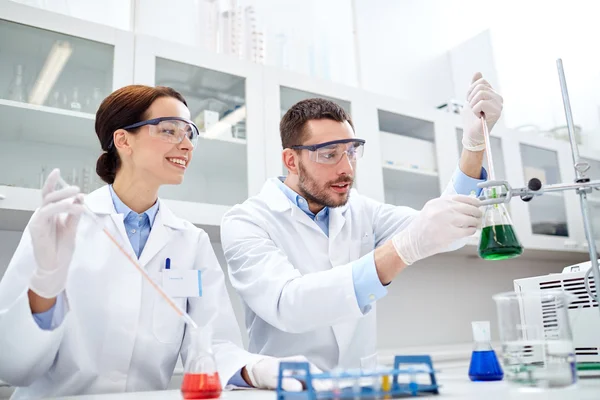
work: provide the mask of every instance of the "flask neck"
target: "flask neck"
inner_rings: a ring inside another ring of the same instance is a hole
[[[482,342],[475,341],[474,344],[473,351],[486,351],[493,350],[490,342],[486,341],[482,341]]]

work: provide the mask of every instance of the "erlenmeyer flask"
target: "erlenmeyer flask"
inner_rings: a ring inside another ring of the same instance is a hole
[[[516,257],[522,254],[523,248],[517,237],[509,215],[504,204],[494,204],[486,206],[484,213],[480,243],[479,248],[479,256],[486,260],[502,260]],[[486,192],[487,197],[496,197],[496,188],[488,188]]]
[[[204,327],[190,330],[191,338],[190,343],[181,390],[184,399],[212,399],[220,397],[222,389],[215,359],[211,348],[212,336],[209,328]]]
[[[490,321],[472,321],[472,327],[475,345],[472,352],[469,370],[469,378],[473,381],[495,381],[503,379],[503,371],[498,361],[496,354],[492,348],[491,344],[490,329]]]

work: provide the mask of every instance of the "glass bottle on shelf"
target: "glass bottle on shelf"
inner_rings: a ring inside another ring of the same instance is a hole
[[[61,108],[61,93],[57,90],[55,90],[50,97],[48,104],[49,107],[57,108]]]
[[[93,88],[92,97],[92,108],[91,113],[96,113],[96,112],[100,105],[103,99],[103,96],[101,91],[99,87],[95,87]]]
[[[8,97],[9,100],[21,102],[27,102],[26,96],[26,92],[24,84],[24,70],[23,65],[17,64],[15,67],[15,73],[13,79],[9,88]]]
[[[78,87],[74,87],[72,96],[70,104],[70,109],[76,111],[81,111],[81,104],[79,101],[79,92]]]
[[[102,96],[99,87],[94,87],[92,91],[91,95],[87,96],[84,101],[84,105],[82,111],[95,114],[102,100]]]

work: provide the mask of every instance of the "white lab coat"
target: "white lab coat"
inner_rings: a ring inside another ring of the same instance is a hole
[[[325,235],[316,223],[286,197],[273,178],[267,181],[259,194],[232,208],[223,218],[221,229],[222,242],[229,269],[230,281],[244,301],[250,352],[280,357],[301,354],[321,368],[329,370],[337,366],[344,368],[373,368],[376,364],[376,303],[361,310],[358,305],[353,284],[352,263],[405,228],[417,212],[411,208],[383,204],[363,196],[353,189],[346,206],[329,209],[329,238]],[[450,183],[443,195],[455,194],[454,185]],[[453,245],[449,250],[464,246],[466,240]]]
[[[27,227],[0,285],[0,380],[19,387],[12,396],[17,399],[131,391],[161,390],[168,386],[180,352],[185,364],[189,339],[184,323],[114,246],[105,235],[90,222],[90,218],[83,215],[78,227],[75,252],[71,264],[64,299],[68,310],[61,324],[52,331],[41,330],[33,319],[27,298],[28,282],[36,263]],[[200,269],[202,273],[203,297],[175,299],[201,327],[212,320],[213,346],[223,386],[241,368],[258,356],[243,351],[240,333],[224,283],[224,276],[206,233],[190,223],[175,216],[162,201],[146,245],[138,261],[158,283],[167,256],[171,259],[171,269]],[[122,215],[115,212],[108,185],[86,196],[85,202],[136,259],[125,231]]]

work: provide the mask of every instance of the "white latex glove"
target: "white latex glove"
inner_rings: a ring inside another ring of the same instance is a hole
[[[43,298],[54,298],[64,290],[68,272],[75,246],[75,236],[77,227],[83,208],[83,198],[79,193],[79,187],[71,186],[55,191],[55,187],[61,172],[56,168],[49,175],[42,190],[42,205],[32,218],[29,224],[29,229],[33,246],[34,255],[37,265],[30,280],[30,289]]]
[[[280,362],[309,362],[304,356],[297,356],[282,358],[277,358],[266,356],[257,361],[246,366],[246,370],[253,386],[262,389],[268,389],[272,390],[277,389]],[[286,391],[298,392],[303,390],[303,384],[299,380],[292,378],[284,378],[282,381],[282,388]],[[328,390],[331,384],[317,380],[312,380],[313,388],[318,391]],[[311,374],[323,373],[322,371],[311,363],[309,367]]]
[[[463,134],[462,143],[465,149],[472,151],[481,151],[485,149],[485,143],[483,131],[480,118],[483,111],[487,122],[489,132],[500,118],[503,107],[503,99],[501,95],[494,91],[492,87],[486,80],[482,78],[482,74],[478,72],[473,76],[472,83],[467,93],[467,103],[462,111],[463,125]]]
[[[408,265],[430,256],[445,251],[454,241],[473,235],[480,225],[483,214],[479,208],[480,200],[464,195],[455,195],[436,198],[428,201],[423,208],[416,216],[406,229],[397,234],[392,238],[392,242],[400,258]]]

